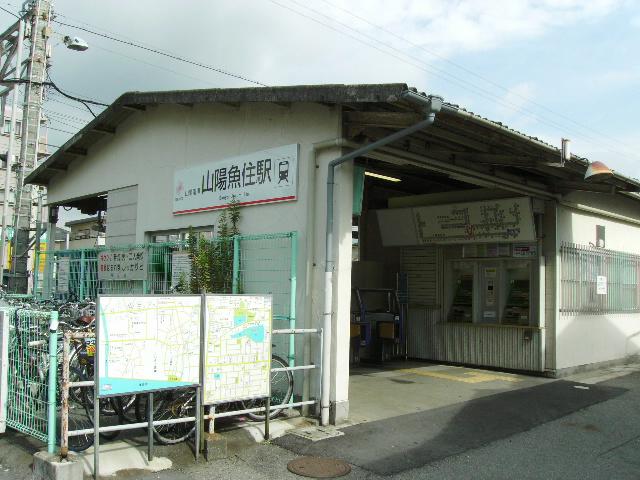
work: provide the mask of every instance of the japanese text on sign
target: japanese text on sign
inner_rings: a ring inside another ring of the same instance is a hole
[[[70,259],[67,257],[62,257],[58,260],[57,273],[57,287],[56,289],[57,293],[69,293],[69,283],[70,263]]]
[[[146,280],[147,276],[147,253],[145,248],[135,248],[134,249],[113,251],[102,251],[98,253],[98,280]]]
[[[182,214],[213,210],[226,207],[234,199],[242,205],[246,205],[295,200],[297,196],[297,179],[298,145],[294,144],[209,163],[177,171],[174,176],[174,193],[173,214]]]

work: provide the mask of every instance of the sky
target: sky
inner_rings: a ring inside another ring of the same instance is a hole
[[[628,176],[640,178],[640,123],[636,114],[640,109],[640,0],[208,0],[139,0],[133,1],[59,0],[54,3],[56,20],[69,25],[54,24],[51,77],[62,91],[109,103],[126,91],[336,83],[369,83],[402,82],[428,93],[442,95],[445,100],[558,146],[562,137],[571,139],[571,152],[601,162]],[[60,145],[92,118],[82,105],[52,93],[44,107],[51,121],[49,144]],[[82,28],[161,51],[211,67],[198,67],[81,30]],[[79,36],[90,45],[86,52],[76,52],[64,48],[63,35]],[[0,21],[9,26],[16,18],[0,11]],[[18,3],[0,1],[1,6],[17,13]],[[214,68],[234,75],[223,75]]]

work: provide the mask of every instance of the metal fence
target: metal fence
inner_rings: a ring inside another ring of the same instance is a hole
[[[565,314],[575,314],[586,313],[595,314],[640,312],[640,255],[604,249],[591,246],[563,243],[561,247],[561,311]]]
[[[57,333],[50,331],[51,321],[57,319],[57,312],[44,312],[26,309],[3,306],[0,309],[4,312],[3,321],[9,322],[8,351],[8,367],[6,425],[49,444],[51,450],[55,442],[57,350]]]
[[[45,252],[46,264],[43,278],[35,293],[36,297],[43,299],[54,297],[63,300],[91,298],[95,300],[98,294],[170,294],[176,279],[172,277],[173,271],[174,253],[187,252],[187,242],[155,243],[54,251]],[[245,235],[233,236],[233,258],[232,293],[272,294],[273,298],[274,329],[290,329],[296,327],[296,275],[298,250],[297,245],[297,231],[273,234]],[[145,251],[147,261],[146,268],[147,275],[144,280],[108,280],[100,277],[98,256],[102,252],[121,253],[141,249]],[[295,362],[295,342],[293,338],[277,340],[274,353],[287,358],[292,367]],[[64,292],[60,291],[60,270],[61,260],[69,264],[68,276],[65,280]]]

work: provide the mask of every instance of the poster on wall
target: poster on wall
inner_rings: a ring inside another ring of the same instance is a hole
[[[205,163],[194,167],[178,170],[174,173],[173,198],[173,214],[177,215],[209,211],[227,207],[235,199],[241,205],[249,205],[297,200],[297,174],[299,151],[299,144],[293,144],[260,151],[240,156]]]
[[[201,296],[191,295],[174,296],[100,296],[98,300],[97,372],[99,397],[136,393],[197,385],[200,381]]]
[[[206,320],[204,374],[204,404],[214,404],[269,396],[271,360],[272,296],[256,295],[206,295]]]
[[[98,280],[147,280],[147,252],[145,248],[133,248],[124,250],[99,251],[98,256]]]
[[[420,207],[412,208],[419,244],[438,244],[459,243],[535,241],[535,232],[531,200],[525,197]]]
[[[57,280],[56,293],[68,293],[69,291],[70,260],[68,257],[60,257],[57,263]]]

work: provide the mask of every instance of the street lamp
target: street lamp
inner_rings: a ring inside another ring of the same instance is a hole
[[[86,41],[78,37],[73,37],[66,35],[68,36],[64,36],[63,41],[67,48],[77,51],[86,51],[89,47]]]

